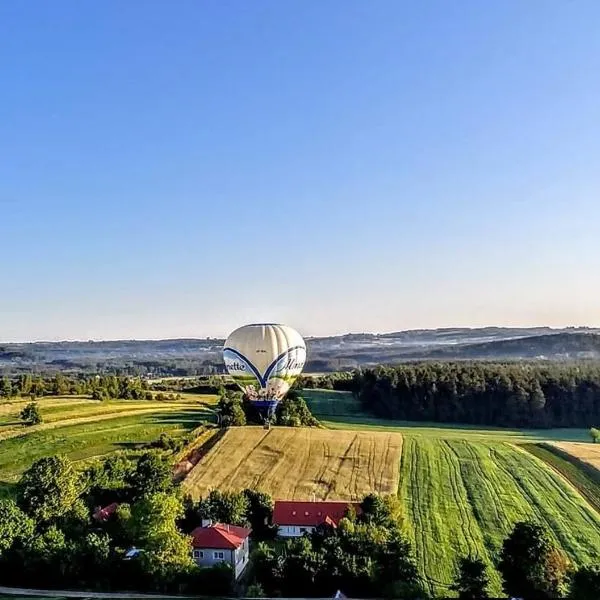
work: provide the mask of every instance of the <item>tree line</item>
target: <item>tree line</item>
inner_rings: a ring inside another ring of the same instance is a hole
[[[572,427],[587,428],[600,425],[600,365],[589,363],[573,365],[564,364],[510,363],[423,363],[358,370],[354,373],[352,383],[353,392],[366,410],[381,418],[513,427],[547,428],[554,427]]]
[[[9,400],[16,397],[33,398],[52,396],[87,395],[97,400],[118,399],[141,400],[175,400],[181,398],[175,390],[167,394],[168,387],[158,391],[146,380],[141,378],[111,375],[77,376],[58,373],[51,376],[24,374],[15,377],[3,376],[0,380],[0,399]]]
[[[427,590],[418,575],[413,550],[401,528],[399,498],[370,495],[363,499],[360,512],[350,509],[336,528],[325,524],[301,538],[275,543],[276,527],[272,525],[273,499],[267,494],[248,489],[237,493],[214,490],[198,501],[184,496],[172,482],[172,466],[161,452],[145,452],[133,458],[120,454],[93,461],[79,471],[67,458],[56,456],[39,459],[21,476],[13,498],[0,499],[0,584],[28,587],[33,580],[38,588],[69,588],[102,591],[136,591],[227,596],[236,592],[248,596],[332,596],[338,588],[351,597],[428,598]],[[600,597],[600,567],[588,565],[576,570],[554,543],[548,531],[534,522],[517,523],[503,544],[497,563],[506,595],[541,600],[560,597],[582,600]],[[204,519],[252,527],[253,547],[249,569],[243,582],[234,583],[229,565],[201,569],[191,560],[191,533]],[[458,557],[456,579],[452,587],[461,598],[488,598],[488,576],[486,566],[477,556]],[[92,516],[99,507],[117,501],[117,508],[105,521],[97,521]],[[127,550],[135,547],[141,551],[129,560]]]

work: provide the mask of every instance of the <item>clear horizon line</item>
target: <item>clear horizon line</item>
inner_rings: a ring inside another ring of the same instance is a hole
[[[600,329],[600,326],[590,325],[566,325],[562,326],[534,325],[521,326],[517,325],[502,325],[468,326],[456,325],[456,326],[422,327],[375,332],[371,331],[348,331],[341,333],[302,335],[307,339],[319,339],[340,337],[352,335],[368,335],[381,336],[395,334],[418,332],[429,332],[455,330],[468,330],[475,331],[487,329],[503,329],[507,330],[514,329],[522,330],[545,329],[553,331],[562,331],[568,329]],[[220,336],[161,337],[135,338],[104,338],[72,339],[46,339],[11,341],[0,341],[0,345],[45,344],[76,343],[103,343],[181,341],[190,340],[225,340],[228,334]]]

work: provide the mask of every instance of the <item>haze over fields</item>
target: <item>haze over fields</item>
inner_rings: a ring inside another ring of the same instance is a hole
[[[489,327],[480,329],[452,328],[432,330],[419,330],[382,334],[349,334],[341,336],[307,338],[308,354],[307,370],[316,372],[354,368],[358,366],[423,359],[440,360],[465,359],[558,359],[565,360],[600,358],[600,330],[591,328],[552,329],[547,327],[531,328],[509,328]],[[216,338],[201,339],[149,340],[129,340],[102,342],[52,342],[29,344],[0,344],[0,372],[26,371],[33,368],[42,370],[93,371],[99,369],[132,368],[134,373],[164,375],[186,375],[205,374],[224,371],[221,352],[224,340]]]

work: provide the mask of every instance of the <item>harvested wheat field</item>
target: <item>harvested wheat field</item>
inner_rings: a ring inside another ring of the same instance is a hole
[[[297,499],[318,499],[343,500],[360,500],[369,492],[396,493],[399,479],[399,463],[402,447],[402,436],[396,433],[349,431],[278,427],[267,431],[259,427],[231,428],[189,474],[183,483],[184,490],[197,498],[207,493],[210,489],[233,490],[252,488],[267,492],[276,498]]]
[[[594,467],[600,471],[600,444],[569,442],[555,442],[554,445],[558,448],[573,456],[581,461]]]

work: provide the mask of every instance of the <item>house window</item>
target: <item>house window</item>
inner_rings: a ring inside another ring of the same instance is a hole
[[[203,558],[203,552],[199,550],[194,550],[193,554],[194,558],[198,559],[199,558]]]
[[[213,554],[213,558],[216,559],[224,559],[224,552],[220,551],[222,552],[214,552]]]

